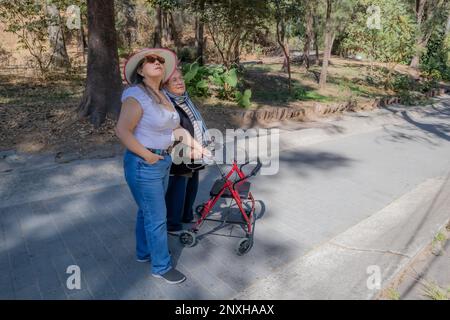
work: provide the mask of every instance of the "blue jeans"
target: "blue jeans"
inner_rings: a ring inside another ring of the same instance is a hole
[[[198,190],[199,180],[199,172],[197,171],[193,173],[192,177],[180,176],[170,176],[166,195],[167,211],[167,223],[169,231],[178,231],[183,229],[182,222],[189,222],[194,218],[193,213],[193,207]]]
[[[172,160],[170,155],[166,155],[163,160],[160,160],[154,164],[150,164],[135,154],[127,150],[124,156],[124,168],[125,178],[132,194],[138,206],[136,226],[136,249],[138,259],[142,259],[151,258],[152,269],[152,273],[161,275],[169,271],[172,267],[168,246],[167,225],[165,195],[168,186],[169,172]]]

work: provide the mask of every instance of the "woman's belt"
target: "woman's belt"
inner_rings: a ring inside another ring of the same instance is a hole
[[[163,156],[170,155],[172,151],[172,147],[167,148],[169,149],[160,149],[146,148],[150,151],[155,154]]]

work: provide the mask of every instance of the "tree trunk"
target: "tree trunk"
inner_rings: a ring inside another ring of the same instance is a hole
[[[422,54],[426,48],[428,42],[420,36],[415,45],[416,47],[416,52],[411,61],[410,66],[410,67],[418,69],[417,68],[419,67],[420,61]]]
[[[51,62],[54,67],[61,68],[70,69],[70,60],[67,52],[64,35],[59,9],[53,4],[48,4],[46,3],[45,7],[46,13],[50,20],[50,24],[48,28],[49,38],[50,45],[52,52]]]
[[[410,66],[413,68],[418,68],[420,63],[420,59],[424,49],[425,49],[428,41],[425,41],[425,36],[422,29],[422,25],[424,20],[424,15],[425,7],[427,0],[416,0],[416,13],[417,27],[419,31],[419,35],[416,39],[415,47],[416,45],[416,52],[413,57]]]
[[[136,34],[137,23],[135,17],[136,10],[135,6],[133,2],[129,0],[124,1],[125,17],[126,22],[125,25],[125,35],[126,45],[128,49],[132,49],[132,43],[134,43],[135,42]]]
[[[155,27],[153,39],[153,47],[158,48],[162,47],[162,40],[161,42],[162,36],[162,11],[160,6],[157,6],[155,12]]]
[[[324,55],[320,77],[319,84],[320,89],[324,88],[327,80],[327,76],[329,61],[331,55],[331,51],[333,39],[333,32],[331,24],[332,1],[333,0],[327,0],[326,26],[325,30],[325,34]]]
[[[180,32],[177,25],[174,12],[169,12],[170,26],[171,33],[171,37],[177,49],[177,51],[182,47],[182,43],[180,37]]]
[[[315,57],[315,64],[318,65],[320,64],[319,53],[319,48],[318,33],[316,23],[317,25],[317,19],[315,15],[313,18],[313,31],[314,39]]]
[[[170,45],[171,44],[173,39],[172,40],[170,29],[169,12],[166,10],[162,10],[161,28],[162,32],[162,37],[164,41],[163,40],[162,45],[166,47]]]
[[[91,123],[97,128],[105,121],[107,113],[116,118],[120,109],[120,98],[122,90],[121,76],[120,75],[116,32],[115,27],[114,0],[87,0],[88,12],[88,56],[87,77],[85,91],[81,102],[78,109],[80,117],[88,117]]]
[[[196,54],[199,64],[202,65],[204,64],[204,24],[200,19],[197,21],[196,36],[196,46],[197,50]]]
[[[288,86],[289,94],[291,94],[291,74],[290,61],[289,52],[284,43],[283,42],[282,38],[284,38],[284,32],[280,31],[280,24],[281,24],[279,16],[278,16],[276,25],[276,29],[277,41],[281,48],[283,52],[285,60],[287,70],[288,74]]]
[[[450,35],[450,12],[447,20],[447,21],[445,33],[444,38],[445,38]]]
[[[286,35],[283,42],[284,58],[282,67],[282,71],[287,72],[288,72],[288,64],[290,64],[290,54],[289,39]]]
[[[233,61],[234,63],[239,64],[240,62],[240,47],[241,37],[239,36],[235,42],[234,45]]]
[[[303,56],[303,63],[306,67],[308,70],[310,66],[310,56],[311,44],[313,37],[313,15],[309,11],[306,23],[306,33],[304,49]]]
[[[83,60],[83,63],[87,62],[86,61],[86,55],[87,43],[85,35],[83,20],[81,14],[80,16],[80,28],[78,32],[78,51],[81,52]]]

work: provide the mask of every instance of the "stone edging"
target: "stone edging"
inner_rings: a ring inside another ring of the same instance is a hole
[[[243,111],[234,116],[234,120],[242,126],[246,126],[254,124],[259,124],[276,121],[290,120],[305,121],[326,115],[349,111],[371,110],[390,105],[400,103],[400,97],[396,96],[389,97],[377,98],[367,102],[359,103],[356,101],[348,101],[343,103],[323,104],[315,102],[312,106],[292,107],[266,107],[256,110]],[[434,89],[424,94],[427,97],[433,97],[445,94],[445,93],[450,91],[448,88],[442,87],[438,89]]]

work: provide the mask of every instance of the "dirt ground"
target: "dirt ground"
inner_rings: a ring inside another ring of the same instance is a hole
[[[53,153],[58,157],[76,153],[80,158],[85,157],[100,156],[120,151],[120,143],[114,133],[115,120],[110,118],[97,130],[85,119],[80,119],[76,112],[84,87],[84,81],[82,77],[72,76],[68,79],[61,77],[57,77],[44,82],[32,76],[14,76],[10,74],[0,73],[0,151],[11,150],[16,150],[20,152],[44,152]],[[213,99],[197,103],[209,126],[222,130],[236,126],[232,119],[233,114],[242,110],[234,105],[226,105],[218,103]]]

